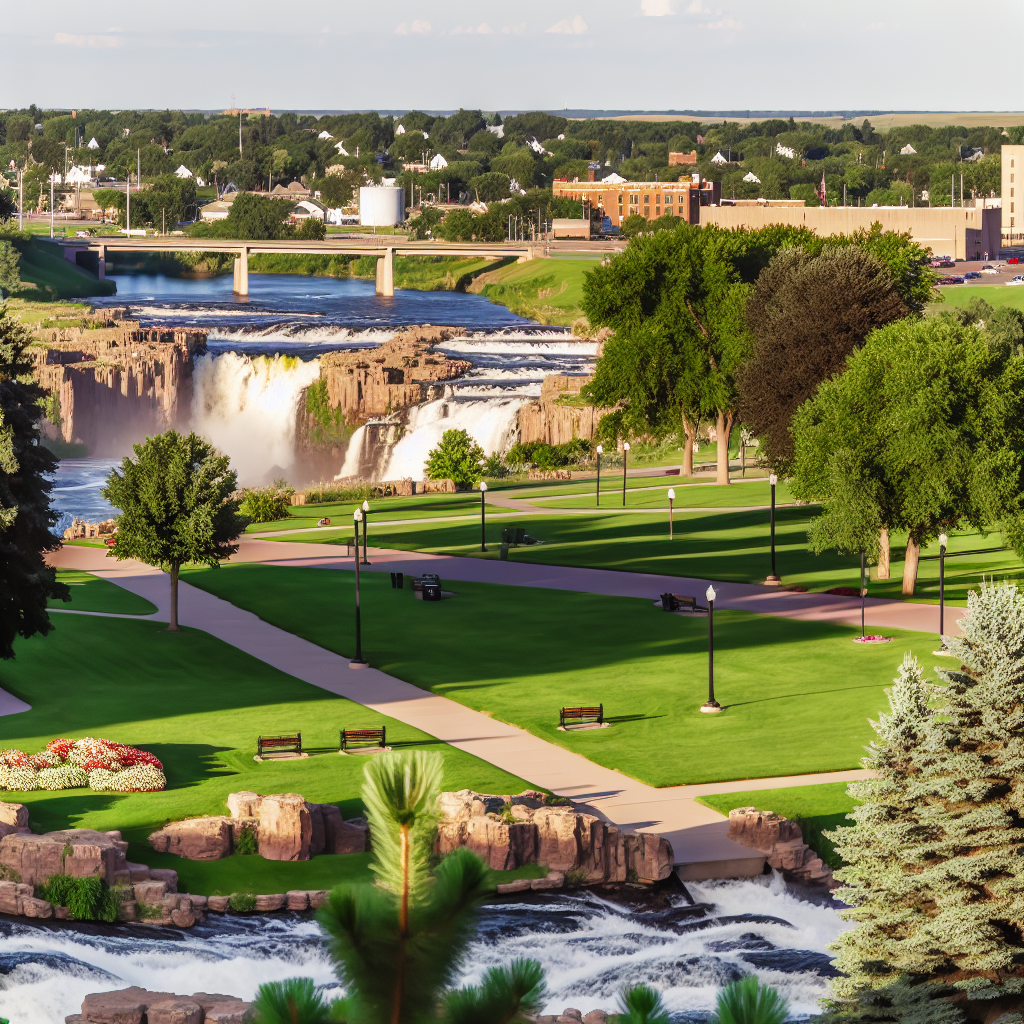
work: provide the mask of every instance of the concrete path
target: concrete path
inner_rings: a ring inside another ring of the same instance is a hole
[[[293,676],[406,723],[545,789],[584,803],[623,829],[657,832],[671,841],[684,878],[727,877],[760,873],[763,858],[726,838],[726,821],[718,813],[697,803],[696,796],[756,788],[771,788],[867,777],[860,771],[663,788],[654,788],[479,712],[371,668],[354,672],[346,659],[261,620],[257,616],[186,583],[179,584],[179,614],[182,625],[200,629]],[[152,602],[166,620],[170,585],[165,574],[133,562],[112,562],[100,548],[66,547],[48,557],[54,565],[93,572]],[[258,542],[279,551],[280,545]]]
[[[364,571],[436,572],[444,579],[554,589],[655,600],[666,591],[697,598],[702,606],[710,580],[591,568],[556,566],[515,561],[514,548],[508,561],[429,554],[421,552],[370,548],[370,564]],[[774,587],[715,581],[716,607],[803,620],[832,622],[860,627],[860,599],[817,593],[797,593]],[[324,544],[268,541],[245,536],[233,561],[302,566],[352,568],[352,558],[333,553]],[[938,633],[939,606],[870,598],[865,601],[865,623],[870,630],[903,629]],[[960,635],[956,620],[964,609],[948,604],[944,624],[948,635]]]

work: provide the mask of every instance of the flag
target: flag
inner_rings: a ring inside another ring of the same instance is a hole
[[[818,194],[822,207],[827,205],[826,185],[824,171],[823,173]]]

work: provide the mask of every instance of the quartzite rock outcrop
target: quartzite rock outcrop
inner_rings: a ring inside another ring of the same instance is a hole
[[[798,823],[769,811],[760,811],[752,807],[732,809],[729,813],[728,838],[744,846],[764,853],[769,866],[781,871],[786,879],[793,881],[826,884],[830,889],[835,887],[832,871],[803,840],[801,828]]]
[[[559,404],[560,398],[577,396],[584,385],[590,381],[590,376],[548,375],[544,379],[540,398],[524,404],[518,412],[519,437],[522,442],[543,442],[554,445],[563,444],[576,438],[593,439],[601,417],[613,410],[585,405],[569,405]]]
[[[458,847],[465,847],[480,855],[493,870],[510,870],[531,864],[546,865],[552,873],[585,872],[586,883],[639,881],[653,883],[667,878],[674,867],[674,853],[668,840],[654,834],[625,832],[593,815],[581,813],[568,806],[545,806],[543,794],[531,791],[515,796],[492,796],[467,790],[441,794],[437,852],[443,856]]]
[[[229,995],[198,993],[186,996],[163,992],[152,992],[137,986],[117,991],[89,994],[83,1000],[81,1013],[65,1017],[65,1024],[248,1024],[255,1018],[251,1004]]]
[[[30,348],[37,378],[50,395],[47,408],[51,431],[66,442],[84,443],[92,456],[120,452],[125,442],[183,424],[191,407],[193,357],[206,349],[206,332],[182,328],[142,328],[138,321],[120,319],[121,310],[106,310],[86,319],[84,326],[57,328],[42,327],[33,332],[34,343]]]

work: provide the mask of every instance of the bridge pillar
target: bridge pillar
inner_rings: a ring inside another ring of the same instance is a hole
[[[376,268],[376,286],[375,290],[377,295],[393,297],[394,293],[394,252],[393,248],[387,248],[385,257],[378,258]]]
[[[104,245],[100,245],[98,249],[98,280],[105,280],[105,251],[106,247]]]
[[[248,281],[248,250],[244,247],[235,258],[234,264],[233,290],[236,295],[243,296],[248,296],[249,292]]]

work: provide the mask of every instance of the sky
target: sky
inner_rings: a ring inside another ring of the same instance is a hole
[[[105,0],[100,4],[50,0],[43,6],[0,0],[0,106],[222,109],[233,106],[300,110],[481,108],[486,111],[532,109],[695,110],[1024,110],[1022,76],[1000,73],[998,39],[1012,40],[1015,52],[1024,38],[1024,0],[982,0],[969,10],[950,0],[864,0],[854,5],[815,0],[484,0],[372,0],[304,0],[290,5],[279,0]]]

